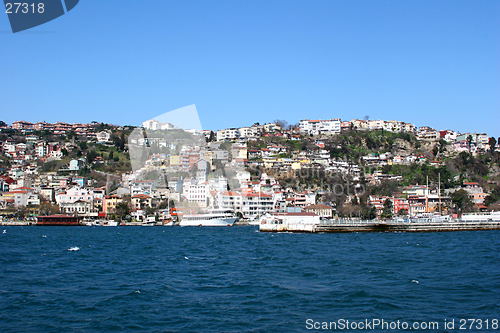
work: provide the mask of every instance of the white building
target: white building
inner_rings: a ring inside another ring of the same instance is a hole
[[[241,211],[244,217],[250,218],[259,216],[264,214],[268,212],[274,211],[274,203],[273,196],[271,195],[260,193],[242,193],[242,202]]]
[[[449,130],[442,130],[444,131],[440,131],[440,138],[444,139],[447,142],[455,142],[457,138],[457,134],[455,131]]]
[[[280,131],[281,129],[282,128],[278,125],[274,123],[268,123],[270,124],[265,124],[264,123],[263,128],[265,132],[269,132]]]
[[[383,120],[368,120],[368,125],[369,129],[373,130],[384,129],[385,127],[385,121]]]
[[[341,123],[340,119],[320,120],[311,120],[306,119],[300,120],[299,127],[299,131],[302,133],[315,135],[324,134],[335,134],[341,132]]]
[[[393,120],[389,120],[391,121],[385,121],[384,124],[384,129],[388,131],[397,133],[402,132],[405,124],[399,121]]]
[[[37,144],[36,149],[36,156],[40,157],[44,157],[47,153],[48,152],[48,148],[44,142],[41,142]]]
[[[147,130],[168,130],[173,129],[176,127],[170,123],[162,123],[156,120],[151,119],[142,123],[142,127]]]
[[[219,192],[218,197],[218,203],[220,204],[220,208],[233,210],[235,212],[241,212],[242,201],[242,197],[240,192],[234,191],[226,191],[224,192]]]
[[[183,183],[183,198],[189,202],[197,203],[202,207],[206,207],[208,202],[209,189],[208,182],[204,182],[197,185],[195,179],[191,178],[186,178]]]
[[[63,155],[63,152],[60,150],[53,150],[55,151],[51,151],[49,155],[52,160],[58,160],[62,159]]]
[[[103,142],[108,142],[110,138],[111,134],[105,131],[101,131],[96,134],[96,138],[98,142],[102,143]]]
[[[217,133],[217,141],[235,140],[239,138],[240,134],[239,129],[235,128],[230,128],[228,129],[218,130]]]
[[[91,217],[98,217],[99,210],[94,207],[94,201],[83,201],[79,200],[74,202],[64,203],[59,204],[60,210],[62,213],[71,214],[76,214],[80,216]]]
[[[74,203],[80,201],[93,202],[95,196],[87,189],[78,187],[74,187],[69,189],[65,192],[56,194],[55,197],[56,202],[58,205],[70,203]]]
[[[244,139],[256,138],[258,135],[258,133],[256,129],[252,127],[242,127],[238,129],[239,133],[239,138]]]

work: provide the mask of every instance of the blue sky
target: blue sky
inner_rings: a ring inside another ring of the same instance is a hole
[[[10,123],[14,120],[84,122],[99,121],[123,125],[139,125],[143,120],[195,103],[204,129],[246,126],[282,118],[293,124],[304,118],[339,118],[346,120],[368,116],[372,119],[398,120],[463,132],[484,132],[500,137],[500,1],[242,1],[188,1],[82,0],[72,11],[53,21],[25,32],[12,34],[6,13],[0,15],[1,62],[0,67],[0,119]]]

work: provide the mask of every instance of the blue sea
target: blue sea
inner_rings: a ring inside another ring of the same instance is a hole
[[[0,332],[300,332],[330,330],[357,331],[363,326],[366,331],[406,331],[393,329],[396,322],[422,325],[437,321],[439,327],[421,326],[407,330],[443,332],[460,331],[462,319],[474,319],[473,327],[466,326],[466,331],[500,331],[494,323],[500,321],[500,231],[478,231],[443,233],[372,233],[316,234],[260,233],[255,226],[221,227],[1,227],[0,242]],[[388,326],[371,326],[378,321]]]

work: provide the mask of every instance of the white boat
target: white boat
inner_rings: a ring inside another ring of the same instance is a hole
[[[114,227],[118,226],[118,222],[117,222],[113,220],[98,220],[97,222],[96,220],[96,225],[101,226],[107,226]]]
[[[193,214],[189,214],[183,215],[181,220],[179,224],[181,226],[232,226],[238,219],[230,210],[226,210],[214,209],[207,213]]]
[[[144,226],[156,226],[157,224],[157,222],[155,216],[149,216],[143,221],[141,225]]]
[[[113,220],[97,220],[93,221],[85,221],[85,225],[88,226],[118,226],[118,222],[117,222]]]

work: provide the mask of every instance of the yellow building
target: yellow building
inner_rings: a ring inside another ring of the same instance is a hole
[[[103,212],[106,214],[110,214],[114,212],[114,208],[115,209],[117,204],[123,202],[123,199],[116,195],[112,195],[110,196],[105,196],[103,200]]]
[[[181,165],[180,156],[178,155],[170,155],[170,166],[179,166]]]

